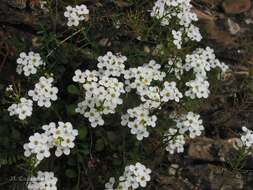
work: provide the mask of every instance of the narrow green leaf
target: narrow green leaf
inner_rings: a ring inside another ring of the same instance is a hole
[[[73,178],[77,176],[76,172],[72,169],[68,169],[65,171],[65,175],[70,178]]]
[[[79,88],[77,86],[73,85],[68,85],[67,90],[70,94],[78,95],[80,92]]]

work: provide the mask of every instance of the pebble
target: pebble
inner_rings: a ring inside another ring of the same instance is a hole
[[[240,32],[240,28],[241,29],[239,25],[240,24],[238,24],[229,18],[228,21],[228,25],[230,33],[233,35],[238,34],[236,33]]]
[[[224,0],[222,4],[223,10],[224,8],[225,13],[230,14],[239,14],[247,11],[251,8],[252,2],[251,4],[251,0]]]

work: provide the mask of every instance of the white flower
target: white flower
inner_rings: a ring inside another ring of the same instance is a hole
[[[196,136],[200,136],[203,130],[204,130],[204,126],[203,126],[201,118],[200,120],[200,115],[196,114],[192,112],[188,112],[188,113],[180,118],[181,121],[178,120],[177,126],[180,128],[184,128],[184,131],[186,128],[189,132],[190,139],[191,138],[195,138]],[[181,125],[180,121],[181,122],[182,120],[182,125]]]
[[[5,90],[7,92],[13,92],[13,85],[8,85]]]
[[[23,120],[32,115],[33,107],[33,102],[30,100],[25,98],[21,98],[19,103],[15,104],[15,103],[11,105],[8,109],[10,117],[11,116],[16,115],[18,116],[20,120]]]
[[[172,31],[172,35],[174,39],[173,42],[177,48],[177,49],[181,49],[182,47],[182,43],[190,40],[199,42],[202,38],[198,27],[197,27],[192,24],[193,22],[198,20],[197,15],[193,12],[192,11],[192,6],[190,2],[190,0],[157,0],[155,3],[153,8],[151,12],[151,17],[155,17],[155,18],[160,20],[162,26],[167,26],[171,23],[173,23],[173,27],[175,27],[175,22],[176,24],[179,28],[177,31],[173,29]]]
[[[44,77],[40,77],[39,82],[35,84],[35,86],[34,90],[30,90],[28,91],[28,95],[32,97],[33,101],[36,101],[39,107],[43,107],[49,108],[51,105],[51,101],[56,101],[57,99],[58,88],[53,86],[52,87],[53,79],[54,78],[47,78],[43,76]]]
[[[221,74],[225,74],[229,69],[228,65],[225,64],[225,63],[218,61],[220,60],[215,60],[216,64],[215,62],[216,67],[217,67],[221,70]]]
[[[192,112],[188,112],[187,114],[184,114],[180,116],[171,115],[172,119],[176,122],[176,128],[171,128],[166,132],[165,132],[163,141],[166,145],[166,150],[171,153],[169,154],[173,154],[176,152],[181,154],[184,150],[185,138],[188,134],[190,138],[194,138],[201,135],[203,130],[204,130],[204,127],[200,118],[200,115],[196,114]]]
[[[97,71],[93,70],[94,71],[87,70],[84,72],[84,76],[88,82],[97,82],[98,81],[98,77],[99,73]]]
[[[39,67],[44,66],[45,66],[45,62],[42,61],[41,56],[37,53],[35,53],[31,51],[27,54],[24,52],[20,53],[20,55],[18,59],[17,60],[17,68],[16,70],[18,74],[20,74],[24,73],[25,76],[30,76],[32,74],[36,74]]]
[[[118,81],[118,79],[101,74],[96,71],[87,70],[84,72],[77,70],[73,78],[74,82],[82,83],[83,88],[85,96],[85,99],[77,105],[76,112],[81,114],[85,117],[89,119],[92,127],[95,127],[104,125],[104,121],[102,116],[114,113],[117,106],[123,103],[122,99],[119,97],[125,92],[123,87],[123,83]]]
[[[81,69],[80,71],[79,69],[75,71],[75,76],[72,78],[74,82],[80,83],[82,83],[80,84],[85,83],[85,75],[82,71],[81,73]]]
[[[75,145],[74,142],[75,139],[78,134],[78,131],[75,129],[73,129],[72,124],[69,122],[64,123],[62,122],[58,122],[58,128],[52,129],[52,133],[54,140],[53,139],[53,144],[56,148],[56,152],[55,153],[57,157],[61,156],[62,154],[69,155],[70,153],[70,149],[74,148]]]
[[[184,73],[183,62],[181,58],[173,57],[174,58],[169,58],[168,61],[168,65],[166,66],[169,71],[169,73],[173,73],[178,80],[181,80],[181,78]]]
[[[130,133],[136,135],[136,138],[140,141],[144,138],[148,137],[149,135],[149,131],[148,133],[147,128],[148,126],[153,127],[155,127],[157,118],[155,115],[151,115],[149,109],[146,109],[144,104],[141,104],[141,105],[132,109],[128,109],[126,114],[121,117],[122,120],[121,123],[124,126],[128,125],[127,126],[131,129]]]
[[[150,169],[145,167],[144,165],[140,163],[136,163],[135,165],[129,165],[125,167],[125,170],[122,176],[119,177],[119,182],[117,187],[114,187],[116,180],[115,182],[115,178],[111,177],[108,183],[105,184],[105,190],[126,190],[133,189],[133,190],[138,188],[141,187],[143,188],[147,186],[147,182],[151,180],[150,173],[151,175],[151,171]]]
[[[62,155],[62,154],[69,155],[70,153],[70,149],[74,148],[75,144],[74,145],[74,141],[79,132],[75,129],[73,129],[72,125],[69,121],[65,123],[60,121],[57,125],[53,122],[47,125],[43,125],[42,128],[44,131],[44,133],[36,133],[33,135],[29,137],[29,142],[25,144],[24,145],[24,151],[25,149],[24,156],[29,157],[34,154],[39,162],[45,158],[47,158],[51,155],[49,150],[56,147],[55,154],[58,157]]]
[[[208,97],[210,93],[209,88],[209,82],[203,79],[203,78],[198,77],[194,80],[192,80],[188,82],[186,82],[186,86],[190,87],[188,88],[190,89],[185,92],[185,96],[187,96],[191,98],[191,99],[200,98],[206,98]]]
[[[136,89],[138,94],[141,95],[143,91],[144,90],[151,85],[152,80],[153,81],[162,81],[166,75],[165,73],[160,71],[161,65],[156,63],[154,60],[150,60],[148,64],[143,64],[145,65],[135,68],[130,68],[130,69],[125,71],[124,75],[127,92],[133,89]]]
[[[35,134],[29,137],[29,143],[24,144],[25,154],[25,156],[29,157],[29,156],[33,154],[36,155],[36,158],[39,162],[45,158],[48,158],[50,155],[50,150],[49,152],[50,147],[49,145],[51,140],[50,136],[45,135],[47,134],[42,134],[36,133]]]
[[[215,68],[219,68],[225,73],[228,68],[228,66],[223,63],[220,62],[216,57],[214,53],[214,50],[209,47],[207,47],[204,49],[200,48],[195,50],[192,54],[186,55],[185,63],[184,68],[187,71],[191,70],[191,68],[196,76],[196,77],[203,78],[203,79],[207,78],[207,72]]]
[[[66,8],[66,12],[65,10],[64,15],[68,20],[67,24],[69,27],[74,26],[78,26],[80,22],[80,21],[87,20],[89,13],[89,9],[88,11],[87,6],[82,4],[83,5],[78,5],[75,7],[67,6]]]
[[[128,58],[119,54],[113,55],[112,52],[107,52],[107,54],[103,56],[99,56],[97,60],[98,60],[98,62],[97,66],[99,69],[99,71],[101,74],[109,77],[110,76],[115,76],[119,77],[120,75],[124,73],[125,69],[125,67],[124,63],[127,59]]]
[[[192,99],[199,98],[206,98],[208,97],[210,93],[209,88],[209,83],[207,80],[207,72],[211,71],[211,69],[218,68],[222,69],[221,70],[223,74],[224,73],[228,70],[228,66],[223,63],[220,62],[216,57],[214,53],[214,50],[208,47],[207,46],[204,50],[200,48],[194,51],[192,54],[186,55],[185,64],[182,66],[180,66],[180,70],[183,67],[183,70],[188,71],[192,70],[195,75],[195,79],[188,82],[186,82],[186,86],[190,87],[189,88],[184,94]]]
[[[116,182],[114,177],[112,177],[108,180],[110,181],[106,183],[105,186],[105,190],[114,190],[114,187],[113,189],[115,182]]]
[[[250,148],[253,144],[253,131],[248,129],[244,126],[242,128],[243,133],[244,132],[241,136],[241,140],[243,144],[246,148]]]
[[[190,40],[200,42],[202,40],[202,36],[200,32],[199,28],[193,25],[190,25],[190,27],[186,29],[187,36]]]
[[[38,171],[37,174],[37,176],[30,177],[27,183],[27,186],[28,190],[57,190],[57,188],[56,184],[58,180],[54,175],[54,173],[52,172],[46,172]]]
[[[182,33],[183,32],[179,31],[172,30],[172,34],[174,39],[173,42],[175,46],[176,44],[177,49],[181,49],[182,47]]]
[[[88,15],[89,14],[89,10],[88,10],[86,5],[83,4],[79,6],[78,5],[76,6],[77,12],[79,15]]]
[[[181,92],[179,92],[179,91],[176,87],[176,83],[174,82],[169,82],[165,81],[164,85],[164,89],[160,92],[162,99],[160,99],[164,102],[168,102],[170,100],[175,100],[176,102],[180,102],[179,101],[183,96]]]
[[[170,128],[164,135],[164,139],[163,140],[166,145],[166,152],[167,150],[170,154],[174,154],[175,152],[180,153],[184,152],[185,137],[183,135],[179,134],[177,129]]]

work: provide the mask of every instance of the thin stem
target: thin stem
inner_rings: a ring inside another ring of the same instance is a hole
[[[54,51],[67,41],[79,33],[85,29],[83,28],[79,29],[78,31],[74,32],[74,33],[63,40],[53,49],[48,53],[46,57],[48,58],[50,56],[54,53]]]
[[[90,149],[89,150],[90,158],[93,159],[92,152],[93,141],[93,137],[92,134],[93,136],[92,131],[91,128],[89,132],[90,132]]]

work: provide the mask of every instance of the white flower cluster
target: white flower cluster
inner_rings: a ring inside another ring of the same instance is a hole
[[[71,149],[75,146],[74,141],[77,135],[78,135],[78,131],[75,129],[73,129],[72,124],[69,122],[63,123],[65,122],[58,122],[57,126],[56,123],[52,122],[51,123],[47,125],[43,125],[42,128],[45,131],[42,133],[36,133],[33,135],[29,137],[29,142],[25,144],[24,145],[25,152],[24,153],[25,156],[28,157],[34,154],[39,162],[45,158],[51,157],[50,156],[50,149],[56,147],[55,154],[58,158],[59,157],[63,154],[68,155],[70,154],[70,149]]]
[[[181,80],[181,76],[183,76],[184,72],[183,62],[181,58],[173,57],[174,58],[169,58],[168,63],[168,65],[166,66],[168,69],[169,73],[173,73],[178,80]]]
[[[186,32],[185,30],[187,36],[186,39],[187,42],[190,38],[190,40],[200,42],[202,40],[202,36],[198,27],[191,24],[187,29],[186,27]]]
[[[161,91],[159,87],[157,86],[147,86],[140,91],[138,93],[140,96],[141,101],[144,102],[144,105],[143,105],[145,109],[149,109],[150,110],[154,108],[159,108],[161,104],[161,96],[160,91]]]
[[[69,122],[63,123],[65,122],[58,122],[58,126],[57,128],[55,123],[51,123],[48,125],[46,125],[42,126],[42,127],[48,135],[52,135],[53,142],[53,146],[56,147],[55,154],[58,158],[59,157],[63,154],[68,155],[70,154],[70,149],[74,148],[75,145],[74,142],[78,134],[78,130],[73,128],[72,124]]]
[[[125,169],[124,173],[119,179],[119,183],[117,187],[113,187],[115,186],[115,178],[110,178],[109,182],[105,184],[105,190],[127,190],[131,189],[133,190],[138,188],[141,187],[143,188],[147,186],[147,182],[151,180],[150,174],[151,172],[151,170],[140,163],[136,163],[135,165],[130,165],[125,167]]]
[[[86,70],[84,73],[79,70],[75,70],[75,76],[73,77],[73,81],[81,84],[85,92],[85,100],[79,103],[77,109],[76,107],[76,112],[81,114],[85,117],[89,119],[92,127],[100,126],[104,125],[104,121],[101,115],[106,115],[114,113],[117,106],[123,103],[122,99],[120,97],[124,92],[124,85],[121,81],[120,83],[117,78],[109,77],[100,74],[96,71],[92,71]]]
[[[184,151],[185,137],[188,133],[190,138],[194,138],[201,135],[203,130],[204,130],[203,122],[200,118],[200,115],[196,114],[192,112],[187,112],[189,113],[179,116],[181,117],[172,116],[172,117],[176,123],[176,128],[170,128],[164,135],[164,141],[166,144],[166,150],[170,152],[172,154],[175,152],[179,153]]]
[[[187,96],[191,98],[191,99],[195,99],[196,97],[199,98],[206,98],[208,97],[210,93],[209,88],[209,82],[205,80],[202,78],[197,78],[194,80],[192,80],[188,82],[186,82],[186,86],[190,87],[188,88],[190,89],[185,92],[185,96]]]
[[[198,20],[197,15],[191,11],[192,6],[190,2],[192,0],[157,0],[155,3],[155,4],[151,13],[152,18],[153,17],[156,17],[157,19],[161,19],[161,25],[165,26],[170,24],[170,21],[173,19],[171,18],[177,17],[179,20],[179,24],[182,26],[188,27],[192,24],[191,23]]]
[[[74,26],[78,26],[80,22],[80,21],[87,20],[89,14],[89,10],[88,10],[86,5],[82,4],[83,5],[78,5],[75,7],[67,6],[66,8],[66,12],[65,10],[64,15],[68,20],[67,24],[69,27]]]
[[[148,137],[149,133],[147,129],[148,126],[155,127],[156,127],[156,122],[157,118],[155,115],[151,115],[152,108],[153,109],[161,108],[160,107],[162,102],[167,102],[171,100],[173,100],[179,103],[179,99],[183,97],[183,96],[176,87],[176,83],[174,82],[169,82],[165,81],[164,84],[164,89],[160,91],[158,87],[151,87],[145,88],[141,91],[140,92],[141,96],[141,100],[146,103],[139,105],[139,106],[132,109],[128,109],[126,114],[122,115],[121,120],[121,124],[124,126],[128,126],[131,130],[131,134],[134,134],[138,140],[142,140],[144,137]]]
[[[183,35],[181,31],[172,30],[173,40],[174,45],[178,48],[176,49],[181,49],[182,47],[182,43],[183,43],[182,39],[182,35]]]
[[[172,30],[172,32],[173,42],[178,49],[181,49],[182,47],[183,42],[186,42],[190,40],[198,42],[202,40],[202,37],[200,33],[199,28],[193,25],[192,22],[197,21],[198,19],[196,14],[191,11],[192,6],[190,2],[190,0],[157,0],[153,8],[151,13],[151,17],[154,17],[160,20],[162,26],[166,26],[170,24],[173,19],[176,19],[176,23],[178,23],[181,29],[177,30]]]
[[[248,129],[244,126],[242,127],[242,131],[245,133],[241,135],[241,140],[243,144],[247,149],[251,147],[253,144],[253,131]]]
[[[163,89],[161,89],[157,86],[150,86],[143,89],[139,93],[139,94],[141,97],[141,101],[145,102],[145,108],[150,109],[156,108],[160,108],[161,104],[162,103],[170,101],[174,101],[179,102],[179,101],[183,96],[176,86],[176,82],[172,81],[173,82],[169,82],[165,81],[163,84]]]
[[[99,68],[99,72],[104,75],[107,76],[119,77],[120,75],[124,73],[125,69],[125,67],[124,63],[127,59],[128,58],[119,54],[115,55],[112,54],[112,52],[107,52],[107,54],[103,56],[99,56],[97,60],[98,60],[98,62],[97,67]]]
[[[177,79],[181,80],[181,78],[185,72],[193,71],[195,78],[196,79],[186,82],[186,86],[190,88],[185,92],[185,96],[192,98],[190,99],[201,98],[206,98],[208,97],[210,93],[209,88],[209,82],[206,80],[208,79],[207,74],[212,69],[218,68],[224,73],[228,70],[228,66],[222,62],[219,61],[216,57],[214,53],[214,50],[209,47],[207,47],[204,49],[200,48],[196,50],[191,54],[186,55],[185,63],[184,65],[182,59],[178,58],[169,58],[167,68],[169,72],[169,73],[173,73]]]
[[[8,109],[10,116],[17,115],[18,115],[19,119],[23,121],[27,117],[32,115],[33,107],[33,101],[37,102],[38,106],[43,107],[41,106],[47,107],[47,108],[51,106],[51,101],[56,101],[57,99],[58,88],[53,86],[52,87],[53,79],[54,78],[47,78],[43,76],[44,77],[40,77],[39,82],[35,85],[35,89],[33,90],[29,90],[28,95],[33,98],[32,99],[32,100],[24,98],[25,97],[21,98],[19,103],[15,103],[11,105]],[[17,67],[22,66],[21,71],[23,68],[25,75],[27,75],[28,76],[32,73],[26,74],[26,67],[33,67],[37,72],[37,67],[44,64],[39,55],[32,52],[30,52],[27,56],[26,54],[21,52],[20,57],[17,61],[20,65]],[[13,87],[11,84],[10,86],[6,88],[6,92],[11,92],[13,91]],[[34,74],[33,71],[32,74]],[[25,66],[23,65],[26,64]]]
[[[8,109],[10,117],[11,116],[16,115],[18,116],[20,120],[23,120],[32,115],[33,107],[33,101],[25,98],[21,98],[19,103],[15,103],[11,105]]]
[[[228,70],[228,66],[218,60],[215,55],[214,50],[209,47],[204,48],[206,49],[200,48],[196,49],[192,54],[186,55],[185,63],[184,68],[187,71],[193,70],[193,71],[196,76],[196,78],[202,78],[206,79],[207,77],[207,72],[208,72],[212,69],[217,68],[221,69],[222,72],[226,72]]]
[[[27,186],[28,190],[57,190],[57,186],[56,186],[58,179],[55,177],[53,172],[46,172],[38,171],[37,174],[37,176],[34,176],[29,179]]]
[[[154,60],[152,60],[147,64],[145,64],[136,68],[131,68],[125,71],[124,75],[126,87],[127,92],[128,92],[132,89],[137,89],[137,93],[140,95],[141,95],[143,90],[150,86],[152,81],[163,81],[163,80],[166,75],[165,73],[160,71],[161,65],[156,63]]]
[[[29,137],[29,143],[24,144],[24,146],[23,146],[25,150],[24,155],[27,157],[32,156],[30,155],[35,154],[36,156],[36,158],[39,162],[45,158],[48,158],[50,155],[50,151],[48,150],[52,147],[51,144],[50,140],[51,140],[49,136],[46,135],[48,134],[42,133],[43,134],[37,133],[35,133],[35,134]]]
[[[9,93],[12,92],[13,92],[14,88],[13,90],[13,85],[8,85],[5,90],[5,91]]]
[[[170,154],[174,154],[175,152],[180,153],[184,152],[184,149],[185,139],[184,135],[180,134],[178,131],[178,129],[171,128],[164,134],[164,138],[163,141],[166,145],[166,152],[167,150]]]
[[[44,77],[40,77],[39,82],[35,84],[35,86],[34,90],[29,90],[28,95],[32,97],[33,101],[36,101],[39,107],[44,107],[42,106],[49,108],[51,105],[51,101],[56,101],[57,99],[58,88],[53,86],[52,87],[53,80],[54,82],[53,78],[47,78],[43,76]]]
[[[194,73],[196,78],[195,79],[188,82],[186,84],[189,88],[189,90],[185,92],[185,95],[193,99],[198,98],[206,98],[208,97],[210,93],[209,88],[209,83],[207,80],[207,72],[211,70],[212,69],[217,68],[221,69],[222,72],[226,72],[228,70],[228,66],[221,62],[217,59],[214,53],[214,50],[209,47],[207,47],[204,49],[200,48],[196,50],[191,54],[186,56],[184,68],[184,70],[188,71],[193,70]]]
[[[149,133],[147,129],[148,126],[155,127],[157,118],[155,115],[151,115],[151,110],[154,109],[160,108],[162,102],[167,102],[171,100],[178,102],[183,96],[176,87],[176,82],[169,82],[165,81],[163,85],[165,88],[161,89],[157,86],[151,86],[153,81],[162,81],[166,75],[165,73],[160,71],[161,65],[156,63],[153,59],[147,64],[143,64],[145,65],[135,68],[131,68],[125,71],[124,76],[126,80],[126,85],[127,85],[126,89],[128,92],[132,89],[136,89],[137,94],[139,95],[142,102],[144,103],[132,109],[128,109],[126,114],[122,116],[122,120],[121,124],[124,126],[128,126],[131,130],[132,134],[136,135],[137,139],[141,140],[145,137],[149,137]]]
[[[164,84],[164,88],[160,93],[161,97],[162,97],[161,101],[164,102],[172,101],[173,100],[177,102],[179,102],[179,101],[183,96],[181,92],[180,92],[176,86],[176,82],[172,81],[173,82],[169,82],[165,81]]]
[[[121,120],[121,125],[124,126],[128,126],[131,130],[131,134],[134,134],[138,140],[142,140],[144,137],[148,137],[149,135],[149,133],[147,129],[148,126],[155,127],[156,127],[156,122],[157,118],[155,115],[151,115],[149,109],[145,108],[145,105],[141,104],[141,105],[132,109],[129,109],[127,110],[127,114],[122,115]]]
[[[45,64],[42,59],[40,55],[41,54],[35,53],[31,51],[27,54],[24,52],[20,53],[20,55],[18,59],[17,60],[17,65],[18,63],[16,70],[18,74],[20,74],[24,73],[25,76],[30,76],[32,74],[36,74],[38,69],[40,66],[44,66]]]

